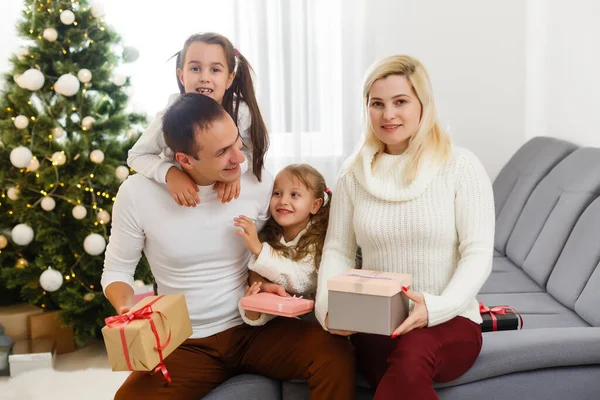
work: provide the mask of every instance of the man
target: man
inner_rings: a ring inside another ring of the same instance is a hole
[[[146,255],[157,283],[159,294],[185,293],[193,331],[192,336],[165,359],[165,363],[173,382],[166,387],[161,373],[150,376],[143,372],[133,372],[116,394],[116,399],[198,399],[229,378],[243,372],[257,373],[279,380],[308,379],[312,399],[354,399],[354,355],[349,342],[344,338],[329,334],[318,325],[295,319],[277,318],[263,326],[250,326],[243,323],[237,306],[247,284],[247,264],[250,254],[241,238],[234,232],[233,217],[245,215],[255,220],[260,230],[267,218],[273,178],[264,173],[261,183],[251,174],[241,175],[241,196],[231,203],[221,204],[211,186],[216,182],[234,182],[240,175],[240,165],[244,160],[239,132],[232,119],[217,102],[199,93],[182,94],[164,115],[163,126],[166,141],[184,171],[198,184],[201,203],[193,208],[179,206],[172,200],[167,186],[135,174],[122,184],[113,208],[113,222],[110,241],[106,253],[102,283],[106,296],[119,314],[128,311],[132,304],[134,271],[143,251]]]

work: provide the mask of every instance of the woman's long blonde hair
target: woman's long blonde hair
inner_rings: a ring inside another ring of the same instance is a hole
[[[369,98],[371,89],[375,81],[385,78],[391,75],[398,75],[405,76],[412,86],[422,106],[421,117],[416,133],[412,135],[405,153],[410,156],[407,167],[403,172],[405,183],[410,184],[415,178],[425,153],[441,161],[447,158],[450,152],[451,141],[446,132],[442,130],[438,123],[431,83],[426,70],[418,60],[406,55],[394,55],[375,62],[366,73],[363,90],[365,137],[359,153],[360,154],[366,146],[379,148],[378,155],[385,150],[385,145],[375,135],[369,115]]]

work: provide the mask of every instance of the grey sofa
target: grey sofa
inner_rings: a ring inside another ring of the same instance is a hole
[[[487,305],[510,305],[520,312],[524,320],[524,330],[485,333],[482,351],[474,366],[454,382],[434,385],[440,399],[504,399],[511,398],[534,399],[600,399],[600,148],[579,148],[572,143],[538,136],[521,147],[502,170],[493,184],[496,207],[496,227],[495,248],[492,273],[477,298]],[[241,375],[225,383],[208,395],[205,399],[268,399],[299,400],[310,399],[306,382],[279,382],[255,375]],[[373,391],[360,376],[357,381],[357,399],[372,399]]]

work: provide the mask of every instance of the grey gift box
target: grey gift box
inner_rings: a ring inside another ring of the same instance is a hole
[[[329,296],[328,317],[328,329],[344,330],[372,334],[391,335],[408,315],[408,300],[402,293],[402,286],[409,287],[412,280],[410,275],[372,271],[371,270],[351,269],[344,275],[330,278],[327,283]]]

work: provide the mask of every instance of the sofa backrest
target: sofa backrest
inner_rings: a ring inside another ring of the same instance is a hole
[[[564,305],[575,311],[578,315],[591,325],[600,327],[600,198],[596,198],[593,202],[583,213],[574,227],[562,252],[548,280],[547,291]]]
[[[506,254],[516,265],[521,267],[529,276],[541,286],[545,287],[551,272],[572,230],[582,213],[595,198],[600,191],[600,148],[580,148],[573,152],[563,160],[539,183],[530,196],[509,238],[506,249]]]
[[[500,254],[505,254],[507,241],[530,195],[541,180],[562,160],[577,148],[575,144],[565,141],[549,137],[535,137],[527,142],[516,152],[502,169],[494,181],[493,186],[496,213],[495,248]]]

